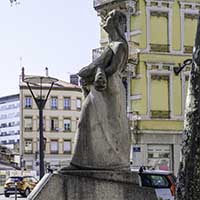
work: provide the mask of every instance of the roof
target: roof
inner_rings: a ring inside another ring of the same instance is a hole
[[[62,80],[57,79],[59,80],[58,81],[54,83],[52,90],[53,89],[63,89],[76,90],[81,91],[81,87],[67,82]],[[27,88],[27,84],[25,82],[24,83],[20,77],[20,82],[19,84],[20,88]],[[25,75],[24,79],[25,78],[34,77],[39,77],[36,75]],[[33,84],[35,85],[31,85],[33,89],[39,89],[39,85]],[[46,87],[46,89],[49,88],[50,85],[48,85],[44,84],[43,86],[44,90]],[[51,78],[53,78],[52,76]]]
[[[7,102],[5,103],[15,101],[19,100],[19,94],[13,94],[11,95],[0,97],[0,104],[4,103]]]

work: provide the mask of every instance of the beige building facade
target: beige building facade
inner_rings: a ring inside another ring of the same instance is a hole
[[[43,123],[45,150],[44,152],[45,156],[44,160],[45,164],[45,168],[49,167],[52,169],[58,169],[67,165],[71,159],[73,151],[74,143],[74,138],[78,121],[79,119],[82,101],[82,93],[80,87],[76,85],[68,83],[60,80],[55,83],[52,89],[43,111]],[[20,148],[21,162],[25,169],[30,170],[34,170],[39,171],[39,112],[36,104],[26,84],[20,81],[20,119],[21,123],[20,132]],[[32,86],[34,95],[39,96],[39,88],[35,86]],[[45,97],[49,89],[45,87],[43,89],[43,94]]]

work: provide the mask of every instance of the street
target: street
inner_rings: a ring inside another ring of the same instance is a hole
[[[9,197],[8,198],[3,195],[0,195],[0,200],[11,200],[9,199],[15,200],[15,195],[12,195]],[[19,195],[18,195],[17,199],[21,200],[25,200],[27,198],[24,198]]]

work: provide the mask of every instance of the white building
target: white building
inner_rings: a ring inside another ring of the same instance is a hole
[[[19,148],[20,132],[20,113],[19,115],[20,109],[19,94],[14,94],[16,95],[12,95],[1,97],[0,100],[0,145],[5,146],[11,149],[15,149],[15,150]]]

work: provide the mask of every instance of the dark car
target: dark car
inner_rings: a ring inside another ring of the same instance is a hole
[[[15,194],[15,191],[17,191],[17,193],[22,195],[23,197],[27,197],[29,194],[31,192],[38,182],[37,179],[32,176],[12,176],[7,179],[4,186],[4,193],[5,197],[9,197],[11,194]]]
[[[159,170],[146,170],[146,168],[141,166],[139,170],[137,170],[140,180],[140,185],[142,186],[154,188],[159,194],[159,189],[161,191],[169,189],[171,198],[168,199],[173,199],[175,194],[176,182],[176,178],[173,173],[169,171]],[[131,170],[134,171],[136,170]]]

